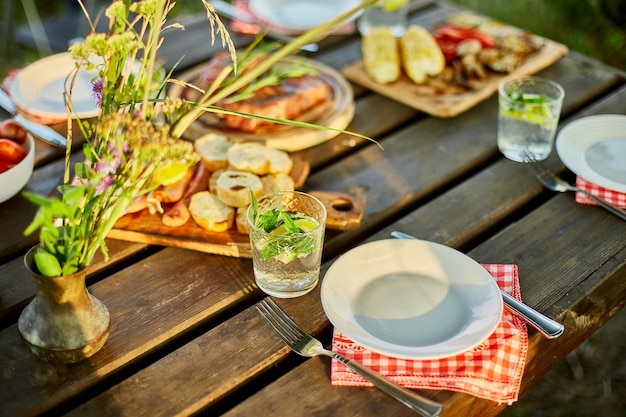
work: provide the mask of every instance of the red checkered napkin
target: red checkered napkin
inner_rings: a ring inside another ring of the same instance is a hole
[[[237,32],[247,34],[256,34],[264,30],[271,30],[280,33],[297,35],[299,33],[292,30],[292,29],[281,26],[268,21],[263,20],[259,17],[254,15],[251,11],[249,5],[249,0],[233,0],[232,3],[239,13],[252,19],[259,22],[259,25],[251,24],[236,20],[231,21],[231,29]],[[337,27],[333,30],[332,34],[349,34],[354,32],[355,28],[354,23],[350,22]]]
[[[517,400],[528,349],[528,335],[526,326],[522,319],[505,309],[501,321],[492,335],[471,351],[458,355],[436,360],[411,360],[395,358],[373,352],[355,344],[335,328],[332,345],[333,351],[365,365],[403,386],[414,389],[442,389],[462,392],[500,403],[504,402],[511,404]],[[494,277],[502,290],[521,301],[517,265],[486,264],[482,266]],[[370,382],[356,374],[338,361],[332,359],[331,368],[331,381],[333,385],[352,386],[372,386]]]
[[[601,187],[590,182],[579,176],[576,177],[576,186],[585,190],[601,198],[618,207],[626,209],[626,193],[621,192]],[[598,205],[595,201],[578,191],[575,198],[576,202],[583,204]]]

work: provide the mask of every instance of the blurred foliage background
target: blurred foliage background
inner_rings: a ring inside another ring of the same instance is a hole
[[[509,24],[564,44],[572,50],[591,57],[620,69],[626,70],[626,0],[520,0],[512,1],[490,0],[447,0],[449,4],[469,9]]]
[[[513,1],[491,0],[446,0],[448,4],[472,10],[567,45],[570,49],[626,71],[626,0],[519,0]],[[86,22],[79,9],[76,0],[2,0],[0,11],[0,77],[4,77],[11,68],[36,60],[40,54],[36,49],[26,47],[24,38],[30,36],[31,28],[27,24],[28,20],[45,19],[53,22],[65,17],[65,24],[61,23],[52,29],[68,31],[86,28]],[[174,12],[185,15],[201,12],[204,8],[199,0],[178,0]],[[89,9],[96,10],[109,3],[109,0],[83,0]],[[75,25],[67,26],[67,15],[71,16]]]

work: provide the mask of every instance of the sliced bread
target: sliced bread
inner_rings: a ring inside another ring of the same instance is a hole
[[[247,142],[243,143],[236,143],[228,149],[228,155],[227,155],[230,166],[236,170],[250,172],[259,175],[266,175],[269,171],[270,163],[267,157],[266,148],[264,145],[256,142]]]
[[[275,174],[271,174],[267,175],[261,177],[261,181],[263,185],[263,194],[269,194],[274,192],[283,191],[294,191],[295,187],[293,178],[285,173],[279,173]]]
[[[271,148],[266,148],[266,156],[268,160],[269,164],[268,172],[272,174],[279,173],[283,173],[288,174],[291,170],[293,165],[293,161],[288,153],[282,150]]]
[[[219,175],[215,184],[216,194],[224,203],[234,207],[245,207],[251,203],[251,197],[250,192],[252,191],[257,198],[263,193],[263,185],[259,177],[253,173],[233,170],[226,170]]]
[[[202,191],[197,193],[192,196],[189,206],[189,210],[195,222],[201,227],[212,232],[224,232],[233,226],[235,210],[226,204],[215,195],[207,191]]]
[[[213,133],[209,133],[195,140],[194,145],[195,150],[201,155],[204,166],[210,171],[215,171],[228,167],[228,150],[233,144],[226,136]]]

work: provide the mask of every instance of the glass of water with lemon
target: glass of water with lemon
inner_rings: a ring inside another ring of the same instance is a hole
[[[552,150],[561,110],[564,94],[563,88],[554,81],[538,77],[524,77],[502,82],[499,86],[499,112],[497,144],[500,151],[509,159],[519,162],[530,162],[543,160],[547,158]]]
[[[258,201],[254,199],[247,213],[255,280],[259,288],[267,294],[281,298],[289,298],[301,296],[311,291],[317,285],[319,278],[327,212],[325,206],[314,196],[296,191],[275,192],[262,197]]]
[[[372,28],[380,26],[388,27],[396,38],[401,37],[405,30],[407,25],[408,15],[410,5],[408,0],[379,0],[377,3],[364,9],[362,14],[357,23],[358,29],[361,35],[366,35]]]

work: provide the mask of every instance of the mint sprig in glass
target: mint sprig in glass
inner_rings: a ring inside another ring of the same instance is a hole
[[[247,213],[255,278],[257,284],[264,292],[277,297],[287,298],[302,295],[313,289],[318,283],[325,228],[326,210],[321,201],[310,195],[295,191],[293,192],[279,192],[262,197],[259,201],[253,196],[251,205]]]

